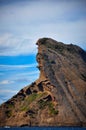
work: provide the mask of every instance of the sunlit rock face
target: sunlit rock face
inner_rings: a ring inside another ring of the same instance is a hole
[[[30,85],[27,86],[20,90],[18,94],[14,96],[9,100],[0,106],[0,126],[86,126],[86,52],[79,47],[75,45],[72,44],[68,45],[56,41],[50,38],[42,38],[37,41],[38,51],[36,59],[37,57],[38,66],[37,66],[40,71],[39,79],[38,79]]]

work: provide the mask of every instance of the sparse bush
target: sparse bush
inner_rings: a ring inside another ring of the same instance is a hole
[[[20,111],[21,109],[21,111],[25,111],[29,110],[29,105],[34,101],[37,99],[41,98],[42,96],[46,95],[45,91],[44,93],[34,93],[29,95],[25,100],[25,104],[22,104]]]
[[[58,114],[58,109],[57,111],[54,107],[54,104],[51,102],[46,101],[42,100],[40,100],[39,103],[39,108],[42,109],[44,109],[47,105],[50,113],[50,114],[54,115]]]
[[[12,116],[12,111],[8,110],[5,112],[8,118]]]
[[[48,105],[50,113],[51,114],[55,115],[58,114],[58,110],[55,110],[54,106],[52,102],[51,101]]]
[[[15,106],[12,104],[8,104],[8,108],[13,108]]]
[[[29,109],[29,105],[37,98],[37,93],[32,93],[34,94],[30,94],[25,100],[25,103],[22,105],[20,110],[23,111],[27,111]]]
[[[42,100],[41,100],[37,103],[39,103],[39,107],[40,109],[44,109],[47,104],[48,103]]]
[[[30,94],[26,99],[26,100],[28,103],[29,104],[33,102],[37,97],[37,93],[32,93],[34,94]]]

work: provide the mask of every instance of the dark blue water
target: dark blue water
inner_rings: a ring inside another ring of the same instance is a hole
[[[0,128],[0,130],[86,130],[86,127],[16,127],[14,128]]]

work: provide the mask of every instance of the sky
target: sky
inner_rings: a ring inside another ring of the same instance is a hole
[[[17,93],[22,87],[26,86],[37,79],[39,76],[39,71],[36,66],[37,66],[36,57],[37,50],[37,46],[35,44],[38,39],[44,37],[49,37],[67,44],[71,43],[79,46],[85,50],[86,50],[86,0],[0,0],[0,103],[3,103]]]

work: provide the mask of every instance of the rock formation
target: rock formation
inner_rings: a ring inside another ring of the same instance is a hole
[[[31,85],[27,86],[19,91],[19,93],[14,96],[9,100],[1,105],[0,108],[0,126],[86,126],[86,52],[79,47],[73,44],[67,45],[49,38],[42,38],[37,41],[38,48],[38,52],[37,57],[38,66],[37,66],[40,71],[40,74],[39,79],[32,83]]]

